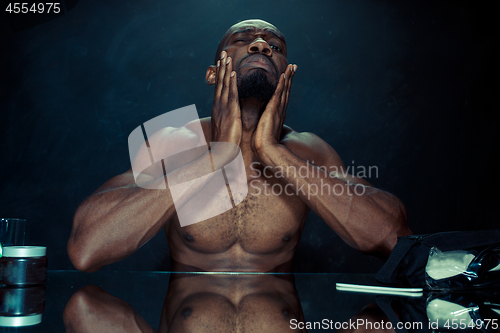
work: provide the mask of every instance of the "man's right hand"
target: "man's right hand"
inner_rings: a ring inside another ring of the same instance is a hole
[[[238,96],[236,71],[232,71],[233,62],[231,58],[227,56],[226,52],[222,50],[221,59],[217,62],[215,87],[211,119],[212,127],[212,142],[230,142],[239,146],[241,142],[242,130],[241,113]]]

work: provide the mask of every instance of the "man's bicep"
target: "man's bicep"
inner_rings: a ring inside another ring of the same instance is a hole
[[[137,185],[148,189],[165,189],[165,184],[164,179],[168,173],[191,162],[208,150],[205,140],[197,133],[186,127],[172,128],[174,127],[165,127],[155,133],[144,142],[133,156],[131,154],[131,160],[132,166],[131,171]]]
[[[131,168],[125,172],[114,177],[107,181],[93,193],[96,194],[105,192],[121,188],[128,188],[135,187],[150,183],[163,174],[161,166],[157,163],[152,163],[149,151],[149,146],[144,142],[132,158],[131,164]]]
[[[129,170],[122,174],[116,176],[107,181],[94,192],[94,194],[102,193],[120,188],[124,188],[137,187],[136,182],[131,168]],[[154,179],[149,175],[149,182]]]

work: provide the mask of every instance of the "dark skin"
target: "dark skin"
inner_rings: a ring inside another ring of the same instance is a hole
[[[306,325],[299,298],[291,275],[219,275],[178,274],[170,276],[168,292],[164,301],[158,331],[150,326],[129,304],[98,287],[91,285],[78,290],[68,301],[62,315],[67,333],[120,332],[138,333],[197,332],[204,333],[217,332],[307,332]],[[336,332],[379,333],[394,333],[395,329],[389,329],[390,318],[374,303],[368,305],[348,321],[342,322],[347,327]],[[351,322],[356,322],[355,329],[347,325]],[[335,298],[329,298],[327,302],[338,302]]]
[[[272,25],[262,20],[247,20],[232,26],[225,35],[219,47],[221,56],[217,64],[209,67],[206,74],[207,83],[215,86],[212,117],[201,119],[201,135],[191,123],[179,129],[167,128],[157,133],[149,140],[166,150],[177,144],[199,140],[202,135],[206,142],[230,142],[239,147],[244,160],[249,190],[245,200],[231,210],[199,223],[181,227],[178,221],[170,190],[154,189],[156,184],[165,184],[165,180],[146,175],[140,180],[152,184],[148,190],[137,186],[131,170],[108,181],[79,206],[75,214],[72,232],[68,244],[68,253],[76,268],[90,272],[130,255],[163,228],[166,232],[175,269],[185,266],[205,271],[288,271],[303,229],[308,210],[312,209],[349,245],[365,253],[384,259],[389,255],[399,236],[411,234],[407,222],[405,208],[395,196],[372,187],[366,180],[347,174],[341,159],[330,145],[312,133],[298,133],[284,124],[292,82],[298,66],[288,64],[284,36]],[[253,97],[243,99],[238,97],[238,78],[249,75],[254,71],[260,71],[276,89],[269,102]],[[209,174],[211,170],[202,169],[201,157],[171,167],[175,176]],[[339,194],[327,193],[312,195],[303,189],[311,186],[336,188]],[[228,163],[234,156],[213,156],[215,170]],[[286,188],[280,195],[262,195],[272,186]],[[189,200],[196,196],[199,188],[187,188],[182,198]],[[149,162],[145,150],[138,155],[138,164]],[[288,170],[308,170],[306,177]]]
[[[129,304],[96,286],[87,286],[77,291],[66,304],[64,311],[63,318],[67,332],[124,332],[145,333],[190,332],[194,333],[225,332],[308,332],[304,329],[290,329],[290,321],[293,319],[299,322],[304,321],[301,305],[291,275],[218,275],[189,275],[184,274],[170,277],[168,292],[165,298],[158,330],[153,329]]]
[[[63,317],[66,332],[73,333],[106,332],[111,333],[115,332],[126,333],[157,333],[129,304],[96,286],[86,286],[75,293],[68,301],[64,308]]]
[[[290,320],[304,321],[300,302],[294,284],[290,275],[242,275],[202,275],[180,276],[171,280],[163,308],[159,331],[174,332],[293,332],[306,332],[306,330],[290,330]]]

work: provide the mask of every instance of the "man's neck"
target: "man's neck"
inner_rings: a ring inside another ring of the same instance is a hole
[[[267,104],[267,103],[260,101],[256,99],[246,99],[244,100],[240,100],[240,107],[242,119],[242,125],[243,135],[251,137],[256,129],[261,116]]]

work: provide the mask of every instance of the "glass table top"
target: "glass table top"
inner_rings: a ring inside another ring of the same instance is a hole
[[[192,273],[104,271],[92,273],[85,273],[77,271],[48,271],[48,280],[43,285],[24,288],[0,287],[0,315],[4,320],[0,332],[228,332],[320,332],[324,331],[343,332],[423,332],[468,331],[474,332],[497,331],[500,319],[499,301],[500,291],[494,289],[465,293],[411,293],[405,296],[337,290],[336,283],[367,285],[377,285],[373,274],[342,274],[300,273],[292,274]],[[10,326],[28,325],[21,327]]]

